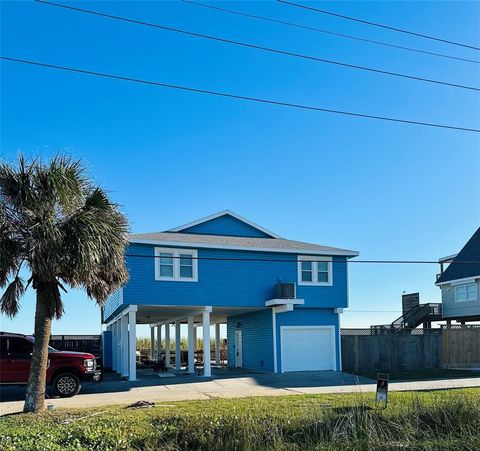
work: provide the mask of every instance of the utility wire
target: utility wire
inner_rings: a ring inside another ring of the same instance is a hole
[[[296,7],[317,12],[323,14],[332,16],[369,25],[386,29],[419,37],[432,40],[463,47],[478,50],[480,50],[480,47],[473,46],[471,45],[423,34],[411,31],[390,26],[383,24],[370,21],[364,20],[354,17],[331,12],[323,9],[316,8],[309,6],[285,0],[276,0],[277,2],[287,4]]]
[[[442,124],[425,122],[382,116],[339,110],[330,109],[307,105],[273,100],[209,90],[148,80],[82,69],[45,63],[36,61],[4,56],[0,56],[0,59],[7,61],[65,71],[97,76],[105,78],[114,79],[167,88],[180,90],[215,96],[280,106],[299,109],[343,115],[347,116],[356,117],[408,124],[461,131],[479,133],[480,129],[469,128]]]
[[[184,257],[172,255],[167,257],[159,255],[127,254],[124,255],[128,257],[149,258],[160,259],[158,258],[179,259],[203,260],[212,261],[227,261],[272,262],[298,263],[299,262],[315,262],[319,261],[312,257],[312,260],[283,259],[261,258],[249,257],[245,258],[231,257],[204,257],[192,256]],[[348,263],[375,264],[441,264],[437,261],[433,260],[348,260]],[[480,260],[475,261],[456,261],[453,263],[468,264],[480,264]],[[332,260],[331,263],[345,263],[344,261]],[[321,251],[319,251],[319,255],[321,255]],[[299,253],[301,255],[301,249]]]
[[[472,86],[448,82],[389,71],[332,60],[317,57],[309,55],[292,52],[228,39],[210,35],[202,34],[185,30],[133,19],[129,18],[77,7],[60,4],[44,0],[36,0],[37,2],[51,6],[67,9],[83,13],[122,21],[164,30],[191,36],[215,41],[264,51],[302,59],[334,65],[396,77],[457,88],[476,91],[480,91],[479,87]]]
[[[399,313],[403,311],[401,310],[352,310],[347,308],[347,309],[344,310],[343,313]],[[364,328],[345,328],[348,329],[366,329]]]
[[[219,11],[241,16],[252,18],[293,27],[331,35],[369,43],[423,54],[450,59],[473,63],[480,64],[480,60],[475,60],[439,53],[393,44],[376,40],[369,39],[347,34],[335,32],[319,28],[286,21],[258,15],[211,5],[191,0],[179,0],[185,3]]]

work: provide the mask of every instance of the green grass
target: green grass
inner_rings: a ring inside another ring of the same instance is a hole
[[[456,390],[413,393],[391,393],[387,410],[374,405],[374,394],[301,395],[297,396],[230,399],[217,399],[159,404],[155,408],[134,410],[119,406],[93,409],[58,410],[37,415],[27,414],[14,415],[0,418],[0,450],[207,450],[296,450],[301,449],[326,450],[480,450],[480,389]]]
[[[390,382],[403,381],[430,380],[463,378],[480,377],[480,371],[468,370],[438,369],[427,369],[429,370],[405,371],[396,371],[388,373]],[[378,372],[376,371],[362,371],[346,370],[346,372],[367,378],[376,379]]]

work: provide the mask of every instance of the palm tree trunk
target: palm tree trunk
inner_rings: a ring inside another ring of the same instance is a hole
[[[35,339],[30,373],[28,382],[25,402],[24,407],[24,412],[38,412],[44,409],[44,405],[46,384],[46,375],[48,364],[48,347],[51,331],[51,318],[48,312],[47,304],[49,300],[44,288],[37,287],[36,294],[35,333]]]

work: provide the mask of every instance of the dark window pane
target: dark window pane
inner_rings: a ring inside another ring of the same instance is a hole
[[[5,358],[7,354],[7,338],[5,337],[0,337],[0,356],[1,358]]]
[[[180,266],[180,277],[191,278],[193,277],[193,271],[192,266]]]
[[[318,272],[318,282],[328,282],[328,272]]]
[[[21,338],[9,338],[8,353],[17,355],[30,356],[33,349],[33,344],[28,340]]]
[[[173,265],[160,265],[160,276],[163,277],[173,277]]]
[[[192,266],[192,256],[189,254],[180,254],[180,265],[191,266]]]
[[[304,270],[311,270],[312,268],[312,262],[308,261],[302,261],[301,264],[301,269]]]
[[[168,265],[172,265],[173,263],[173,254],[169,253],[160,253],[160,262],[163,266],[163,264]]]
[[[310,271],[302,271],[302,281],[307,282],[311,282],[312,280],[312,272]]]
[[[328,271],[328,262],[320,261],[318,262],[317,263],[318,267],[318,271]]]

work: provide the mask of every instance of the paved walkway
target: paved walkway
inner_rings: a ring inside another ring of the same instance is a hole
[[[256,396],[275,396],[299,394],[345,393],[374,392],[377,385],[370,379],[356,377],[350,374],[325,371],[324,372],[275,374],[257,373],[227,373],[208,379],[196,376],[181,376],[162,378],[154,374],[149,374],[134,382],[111,380],[100,383],[89,383],[84,385],[80,394],[72,398],[51,398],[46,401],[47,404],[52,404],[57,408],[82,408],[103,406],[117,404],[128,404],[141,400],[161,402]],[[455,388],[480,387],[480,378],[457,379],[390,383],[390,391],[438,390]],[[1,393],[0,415],[22,411],[25,389],[20,387],[3,387]]]

